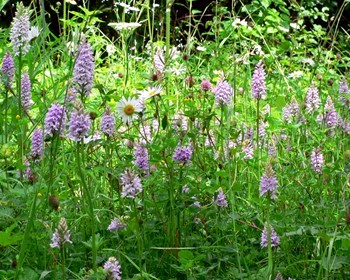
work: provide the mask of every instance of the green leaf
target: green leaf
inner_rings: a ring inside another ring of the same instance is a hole
[[[42,272],[40,276],[39,280],[45,279],[46,276],[52,272],[53,271],[50,271],[46,270]]]
[[[266,10],[271,4],[272,0],[262,0],[261,3],[261,4]]]
[[[165,130],[167,126],[168,122],[168,120],[167,115],[164,115],[164,116],[161,123],[162,123],[162,127],[164,131]]]
[[[9,1],[10,0],[1,0],[0,7],[0,13],[4,7]]]
[[[23,239],[23,234],[13,234],[12,231],[16,226],[16,224],[13,224],[5,230],[0,232],[0,246],[4,246],[3,247],[11,245]]]
[[[339,269],[343,267],[343,265],[347,265],[349,260],[348,259],[346,256],[331,256],[329,259],[327,258],[322,259],[321,262],[322,267],[326,270],[330,271]]]

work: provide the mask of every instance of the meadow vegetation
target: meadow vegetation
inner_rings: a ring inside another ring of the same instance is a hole
[[[177,27],[172,26],[171,10],[177,2],[168,0],[160,5],[151,0],[115,2],[113,7],[118,21],[105,23],[119,35],[111,38],[100,27],[102,10],[90,10],[87,0],[65,0],[55,8],[64,14],[59,20],[60,33],[57,37],[50,29],[43,0],[39,4],[26,7],[19,2],[11,26],[0,33],[1,84],[0,89],[0,279],[307,279],[350,279],[350,208],[350,154],[349,33],[338,25],[349,1],[344,1],[336,15],[310,1],[287,3],[280,0],[253,1],[248,5],[238,3],[231,7],[214,0],[203,12],[192,8],[193,2],[188,0],[189,16]],[[204,27],[201,20],[210,11]]]

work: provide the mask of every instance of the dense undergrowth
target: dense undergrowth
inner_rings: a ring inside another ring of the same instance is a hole
[[[119,34],[119,38],[108,38],[99,28],[99,11],[89,11],[81,1],[66,1],[62,3],[61,36],[55,37],[45,22],[45,11],[19,5],[12,26],[1,33],[0,55],[2,62],[0,97],[1,114],[0,129],[0,279],[348,279],[350,250],[349,234],[350,130],[348,74],[349,60],[347,31],[337,29],[346,2],[330,20],[326,8],[309,10],[294,3],[293,9],[299,16],[292,16],[282,0],[278,9],[267,0],[242,6],[238,15],[217,3],[211,7],[213,14],[207,33],[199,34],[201,11],[192,10],[190,1],[188,7],[191,15],[181,28],[183,43],[176,45],[177,38],[170,32],[172,1],[167,1],[164,21],[154,21],[160,7],[149,1],[136,1],[132,3],[115,3],[118,23],[109,23]],[[331,22],[327,30],[316,24],[308,31],[303,23],[317,19]],[[71,5],[79,5],[81,12],[69,12]],[[145,37],[134,36],[137,29],[143,30]]]

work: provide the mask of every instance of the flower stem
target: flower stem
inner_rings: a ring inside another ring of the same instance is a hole
[[[26,227],[19,254],[18,261],[17,269],[15,277],[15,279],[19,279],[20,274],[23,264],[26,251],[27,243],[28,245],[28,240],[30,236],[31,227],[33,226],[33,222],[36,210],[36,208],[37,192],[35,191],[33,192],[34,196],[28,221]]]
[[[94,210],[93,203],[91,195],[90,190],[86,183],[83,171],[81,157],[82,157],[83,149],[83,144],[81,141],[77,143],[77,159],[78,171],[81,178],[82,185],[84,190],[84,196],[89,208],[88,207],[89,213],[90,221],[92,236],[92,266],[94,271],[96,271],[97,265],[96,261],[97,259],[96,239],[95,232],[95,225]]]

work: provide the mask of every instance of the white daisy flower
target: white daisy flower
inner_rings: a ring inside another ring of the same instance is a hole
[[[247,27],[248,24],[246,20],[245,19],[241,20],[239,19],[241,18],[234,18],[236,19],[232,22],[232,26],[234,27],[238,27],[240,25],[246,27]]]
[[[296,23],[290,23],[290,27],[294,29],[298,29],[296,30],[300,29],[300,26]]]
[[[134,98],[130,98],[126,99],[127,98],[123,97],[122,98],[116,105],[116,111],[118,116],[122,118],[123,123],[127,125],[131,125],[133,119],[137,116],[136,113],[138,113],[142,111],[142,105],[140,101]]]
[[[311,58],[304,58],[303,60],[302,58],[302,63],[306,64],[310,64],[308,65],[313,66],[315,63],[313,59]]]
[[[36,26],[35,26],[31,27],[31,28],[28,35],[29,39],[29,41],[30,41],[35,38],[39,36],[39,28]]]
[[[152,87],[151,87],[148,89],[141,91],[137,92],[140,94],[140,99],[145,100],[150,98],[156,95],[158,95],[162,92],[162,88],[159,84],[158,86]]]
[[[137,27],[141,26],[141,24],[136,22],[119,22],[115,23],[109,23],[108,25],[115,29],[119,31],[119,30],[123,30],[128,29],[128,30],[137,28]]]
[[[297,78],[298,78],[302,76],[303,74],[303,72],[301,71],[295,71],[291,73],[287,76],[290,78],[294,78],[292,79]]]
[[[206,48],[202,46],[198,46],[195,48],[199,51],[206,51]]]
[[[110,44],[109,43],[106,47],[106,50],[109,56],[113,55],[116,51],[116,47],[114,45]]]

